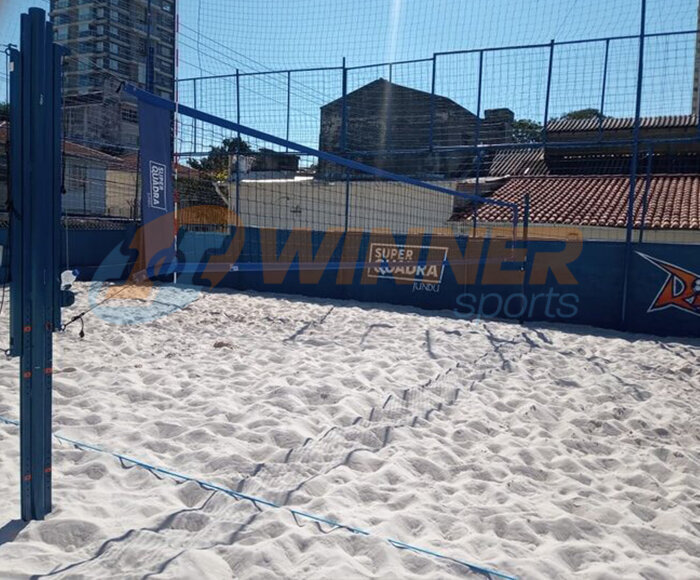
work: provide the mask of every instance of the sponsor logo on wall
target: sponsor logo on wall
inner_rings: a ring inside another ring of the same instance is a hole
[[[700,317],[700,275],[674,264],[638,252],[636,253],[667,274],[666,279],[646,312],[654,312],[671,308],[678,309]]]
[[[158,210],[167,211],[166,200],[166,165],[154,161],[150,161],[149,167],[150,171],[150,180],[149,197],[148,202],[150,207]]]
[[[439,292],[448,256],[448,247],[408,245],[397,246],[392,244],[372,243],[370,247],[368,261],[370,265],[367,269],[367,276],[371,278],[386,278],[409,282],[413,282],[413,291],[422,291]],[[421,252],[424,248],[429,251],[429,259],[420,261]]]

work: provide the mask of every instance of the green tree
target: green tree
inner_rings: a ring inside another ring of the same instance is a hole
[[[536,143],[541,141],[542,137],[542,125],[538,122],[528,119],[520,119],[514,121],[512,125],[514,143]]]
[[[605,116],[600,114],[599,110],[594,108],[587,108],[571,111],[559,117],[559,119],[574,120],[578,120],[594,118],[605,118]]]
[[[9,119],[9,103],[5,102],[0,102],[0,122],[4,121]]]
[[[212,146],[207,156],[200,160],[191,158],[187,162],[190,167],[207,173],[219,179],[225,179],[228,175],[228,155],[238,153],[245,155],[252,153],[252,149],[248,143],[239,137],[235,138],[225,138],[220,146]]]

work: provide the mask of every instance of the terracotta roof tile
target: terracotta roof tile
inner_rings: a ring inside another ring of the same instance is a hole
[[[626,175],[610,176],[540,176],[512,178],[494,193],[491,198],[516,203],[522,207],[525,194],[530,194],[530,219],[532,223],[565,224],[588,226],[625,227],[627,222],[627,209],[630,181]],[[700,174],[686,175],[655,175],[650,178],[645,221],[645,227],[652,229],[669,229],[700,230]],[[510,221],[510,209],[482,204],[477,211],[480,221]],[[643,208],[643,198],[646,186],[645,177],[637,178],[633,211],[635,228],[641,227]],[[472,210],[467,208],[452,216],[453,221],[471,218]]]
[[[696,126],[698,123],[698,119],[697,115],[671,115],[667,116],[647,117],[640,118],[640,128],[687,128]],[[599,131],[600,127],[598,118],[594,117],[585,119],[558,119],[547,122],[547,133],[566,132]],[[634,118],[617,118],[609,117],[602,120],[602,130],[627,130],[634,128]]]

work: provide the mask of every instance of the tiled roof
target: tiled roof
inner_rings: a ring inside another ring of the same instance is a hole
[[[669,116],[646,117],[640,118],[640,127],[645,129],[650,128],[690,128],[698,125],[698,115],[673,115]],[[547,133],[567,132],[596,131],[600,129],[599,118],[593,117],[585,119],[559,119],[548,122],[547,127]],[[615,118],[610,117],[602,119],[602,130],[631,130],[634,126],[634,118]]]
[[[97,161],[114,166],[119,166],[122,162],[120,158],[107,154],[98,150],[87,147],[71,141],[65,140],[62,145],[66,155],[72,157]],[[3,121],[0,125],[0,143],[5,143],[8,139],[9,123]]]
[[[544,153],[544,149],[540,147],[536,148],[530,148],[511,150],[500,150],[494,156],[490,164],[489,171],[489,176],[499,176],[546,175],[550,173],[545,162]]]
[[[522,210],[525,193],[530,195],[530,219],[532,223],[539,223],[612,227],[626,227],[629,189],[629,176],[550,176],[516,177],[511,179],[494,193],[491,198],[519,204]],[[700,174],[687,175],[655,175],[650,178],[645,224],[645,228],[662,229],[700,230]],[[513,218],[510,209],[482,204],[478,209],[479,221],[508,221]],[[644,177],[637,178],[634,208],[634,226],[640,228],[642,219],[642,201],[646,182]],[[473,213],[469,207],[452,216],[453,220],[469,219]]]

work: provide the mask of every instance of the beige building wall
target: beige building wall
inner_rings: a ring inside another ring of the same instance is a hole
[[[138,217],[140,213],[139,205],[140,201],[140,191],[138,190],[137,173],[133,171],[126,171],[122,170],[108,169],[106,173],[106,189],[105,193],[106,197],[105,204],[108,215],[116,217],[133,218]]]

